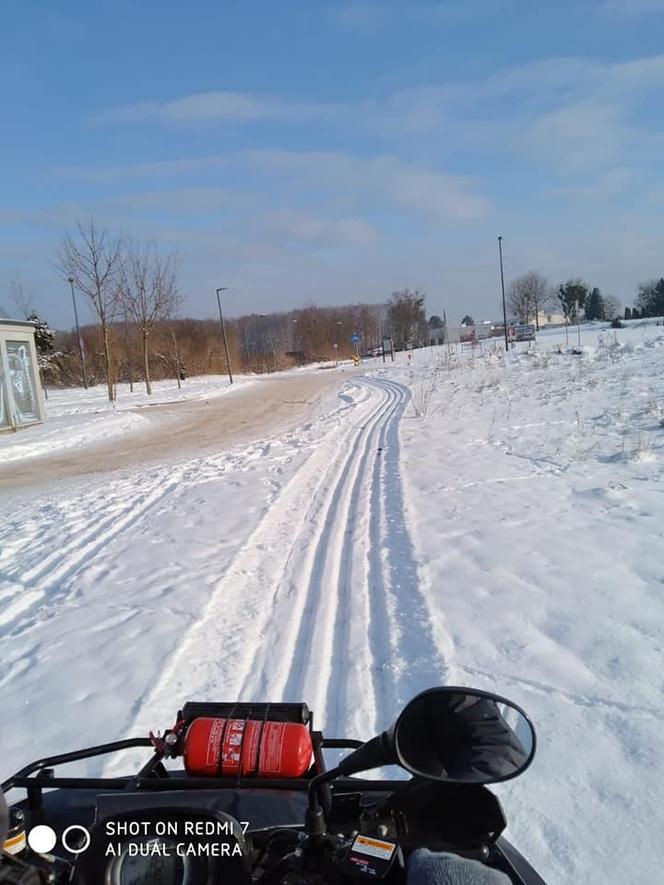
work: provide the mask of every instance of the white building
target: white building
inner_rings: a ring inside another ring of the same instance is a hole
[[[0,319],[0,431],[13,430],[32,424],[44,421],[44,409],[34,335],[34,325],[30,322]]]
[[[551,311],[540,311],[537,318],[537,324],[539,328],[543,328],[547,326],[558,326],[565,325],[566,321],[564,314],[558,313]]]

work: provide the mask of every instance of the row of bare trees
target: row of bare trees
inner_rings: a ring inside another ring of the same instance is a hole
[[[592,288],[579,279],[571,279],[554,287],[543,275],[535,271],[530,271],[511,281],[508,288],[507,305],[512,319],[516,319],[520,323],[529,323],[534,321],[537,330],[542,316],[548,313],[560,313],[567,320],[576,321],[576,312],[584,307],[586,319],[612,319],[618,316],[621,310],[620,302],[614,296],[602,294],[598,288]]]
[[[360,335],[362,349],[368,349],[380,343],[385,321],[383,305],[349,305],[331,308],[309,304],[301,309],[273,314],[252,314],[225,321],[232,368],[245,373],[272,372],[308,362],[348,358],[354,353],[353,334]],[[150,379],[158,380],[186,375],[224,374],[228,371],[218,320],[207,319],[171,318],[153,322],[149,335]],[[144,342],[141,325],[127,316],[106,325],[114,389],[120,381],[130,385],[145,377]],[[80,383],[81,375],[76,332],[68,331],[56,334],[56,351],[44,373],[44,380],[48,385],[67,386]],[[81,328],[88,378],[93,385],[106,380],[106,357],[99,326],[88,325]]]
[[[147,394],[152,392],[150,377],[150,339],[156,325],[175,319],[180,302],[178,283],[178,260],[175,253],[162,255],[154,243],[143,244],[131,239],[125,239],[112,235],[107,228],[99,228],[92,219],[86,223],[78,222],[75,233],[65,235],[56,264],[62,276],[87,297],[98,319],[104,360],[104,373],[110,401],[115,398],[111,335],[114,328],[123,317],[126,325],[130,319],[141,335],[143,371]]]

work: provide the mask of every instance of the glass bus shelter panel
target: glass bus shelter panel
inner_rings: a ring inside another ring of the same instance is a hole
[[[12,426],[8,399],[7,386],[2,361],[0,357],[0,429],[5,429]]]
[[[33,423],[40,420],[38,403],[29,342],[23,341],[13,341],[7,340],[6,345],[7,360],[9,368],[9,379],[16,412],[16,420],[19,425]]]

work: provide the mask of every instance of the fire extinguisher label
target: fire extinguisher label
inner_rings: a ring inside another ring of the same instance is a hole
[[[249,721],[247,725],[244,743],[243,758],[243,769],[246,774],[254,774],[258,771],[259,765],[259,759],[260,737],[264,727],[264,723]]]
[[[240,762],[240,754],[242,746],[245,724],[245,720],[229,720],[223,746],[222,759],[223,766],[229,765],[234,766],[239,766]]]
[[[206,765],[213,768],[218,767],[220,758],[221,742],[223,734],[224,720],[218,719],[214,719],[209,731],[206,752]]]
[[[263,737],[261,749],[261,774],[268,776],[281,774],[283,754],[283,747],[286,730],[286,723],[268,722],[265,727],[265,733]]]

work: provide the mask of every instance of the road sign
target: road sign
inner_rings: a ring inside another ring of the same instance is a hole
[[[360,339],[360,336],[356,333],[354,333],[351,340],[352,340],[353,343],[359,343]]]

